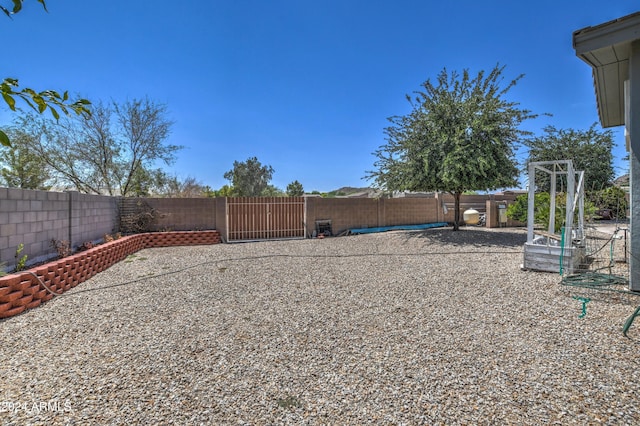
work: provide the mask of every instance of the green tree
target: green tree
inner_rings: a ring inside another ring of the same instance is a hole
[[[14,78],[5,78],[0,85],[0,93],[3,99],[12,111],[16,111],[16,98],[21,99],[34,110],[39,113],[43,113],[48,109],[56,120],[60,117],[58,109],[68,115],[70,110],[77,114],[86,116],[90,114],[88,107],[91,103],[85,99],[79,99],[75,101],[70,101],[68,93],[66,91],[61,94],[55,90],[36,91],[30,88],[20,88],[18,79]],[[12,0],[13,6],[10,8],[0,5],[0,10],[9,17],[22,11],[23,0]],[[0,130],[0,145],[11,146],[10,139],[4,131]],[[46,12],[46,5],[44,0],[37,0],[43,7]]]
[[[22,116],[17,121],[17,128],[31,135],[29,148],[47,164],[50,169],[56,173],[60,182],[83,193],[103,194],[128,196],[149,194],[154,185],[159,188],[166,177],[162,171],[152,167],[160,160],[169,166],[175,159],[176,152],[183,147],[166,143],[172,123],[167,117],[167,109],[165,105],[145,99],[128,101],[121,105],[115,103],[107,104],[98,103],[92,106],[92,113],[89,117],[76,116],[63,119],[58,123],[31,115]]]
[[[182,180],[175,176],[167,178],[163,186],[159,188],[155,195],[171,198],[202,198],[208,196],[208,188],[201,183],[195,178],[189,176]]]
[[[211,196],[214,197],[230,197],[234,196],[234,188],[231,186],[227,185],[223,185],[219,190],[213,190]]]
[[[455,200],[454,230],[458,230],[460,219],[460,195],[469,190],[493,190],[499,188],[515,186],[517,182],[518,170],[515,158],[515,144],[531,133],[518,128],[523,121],[536,117],[531,111],[519,108],[519,103],[506,100],[505,96],[523,76],[518,77],[502,87],[504,66],[497,65],[489,74],[481,70],[474,79],[466,69],[461,76],[457,72],[448,73],[446,68],[439,73],[436,85],[429,80],[422,84],[422,90],[414,93],[414,97],[406,96],[412,107],[410,114],[388,118],[392,124],[385,129],[386,143],[375,152],[377,170],[369,172],[366,178],[374,180],[376,186],[386,191],[442,191],[451,193]]]
[[[156,195],[163,191],[161,190],[165,185],[170,178],[166,172],[160,168],[153,169],[146,167],[142,167],[137,169],[132,178],[132,183],[129,187],[128,195],[136,197],[146,197]]]
[[[588,130],[558,129],[552,126],[545,127],[543,135],[527,140],[526,144],[529,149],[527,163],[531,162],[563,160],[573,160],[574,170],[584,170],[585,189],[590,190],[599,190],[609,187],[614,177],[613,158],[612,150],[614,144],[612,130],[601,131],[596,128],[596,122]],[[540,178],[536,177],[536,188],[543,191],[549,191],[550,179],[545,175]]]
[[[240,196],[251,197],[262,196],[268,188],[274,172],[274,170],[270,165],[263,166],[256,157],[252,157],[243,162],[234,161],[233,169],[228,171],[224,174],[224,178],[230,181],[234,190],[234,196]]]
[[[299,181],[296,180],[287,185],[286,190],[286,194],[291,197],[298,196],[302,196],[304,195],[304,191],[303,186]]]
[[[6,186],[27,189],[36,189],[47,190],[51,188],[52,176],[46,163],[28,147],[31,142],[29,134],[13,129],[6,132],[13,142],[11,147],[4,147],[0,146],[0,175]]]
[[[286,192],[279,188],[273,185],[267,185],[267,187],[262,191],[261,196],[270,197],[282,197],[287,196]]]

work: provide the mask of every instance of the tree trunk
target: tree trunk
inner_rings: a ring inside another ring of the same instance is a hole
[[[454,196],[454,224],[453,228],[454,232],[459,230],[460,216],[460,201],[461,193],[457,192],[453,194]]]

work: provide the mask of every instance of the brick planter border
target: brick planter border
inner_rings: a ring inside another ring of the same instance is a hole
[[[0,318],[7,318],[21,313],[55,297],[41,286],[40,282],[31,273],[35,274],[42,281],[53,291],[57,293],[62,293],[94,276],[130,255],[144,248],[216,244],[221,243],[219,232],[211,229],[211,231],[184,231],[145,233],[126,236],[114,241],[108,242],[65,258],[55,260],[28,270],[0,277]]]

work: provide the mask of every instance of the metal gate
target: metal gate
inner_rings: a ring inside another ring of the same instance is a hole
[[[226,199],[227,227],[227,241],[243,241],[277,239],[305,238],[305,197],[230,197]]]

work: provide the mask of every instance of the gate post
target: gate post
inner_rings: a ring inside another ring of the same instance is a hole
[[[228,197],[223,197],[221,198],[222,204],[222,209],[224,213],[224,229],[221,235],[224,235],[225,241],[227,244],[229,241],[229,218],[228,201]]]
[[[307,233],[307,203],[308,197],[303,197],[304,202],[303,207],[303,238],[306,239],[308,234]]]

